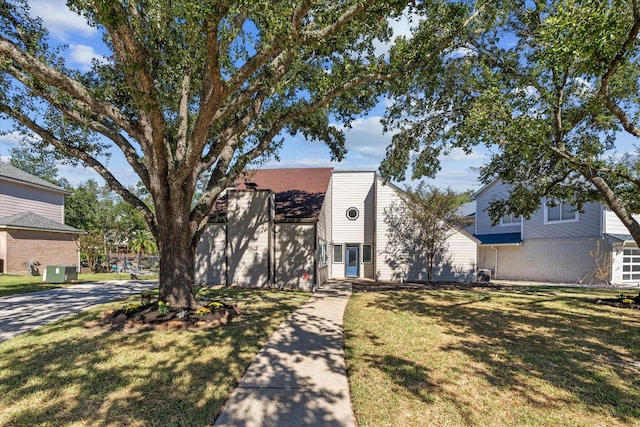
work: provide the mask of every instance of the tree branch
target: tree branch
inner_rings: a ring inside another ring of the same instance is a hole
[[[30,75],[58,89],[72,97],[72,98],[89,106],[96,111],[104,115],[114,122],[117,126],[123,129],[129,134],[136,139],[142,135],[137,125],[122,113],[120,110],[110,103],[98,100],[91,95],[87,88],[77,81],[63,74],[54,68],[44,63],[37,58],[21,50],[10,41],[0,35],[0,54],[16,63],[20,69],[24,69]],[[18,68],[12,67],[6,70],[14,77],[22,82],[26,80],[19,74],[13,74],[19,72]],[[26,86],[34,90],[33,83]]]
[[[623,61],[625,57],[630,51],[633,44],[637,43],[637,39],[640,28],[640,16],[635,13],[635,20],[629,31],[629,35],[614,58],[612,59],[606,72],[601,79],[600,95],[603,97],[607,109],[617,116],[625,130],[636,137],[640,137],[640,127],[634,125],[629,117],[626,113],[611,97],[609,93],[609,82]]]
[[[79,112],[81,108],[75,109],[56,101],[52,92],[33,87],[28,80],[24,79],[21,73],[13,67],[8,67],[13,70],[11,74],[19,81],[27,87],[28,87],[37,95],[48,102],[52,106],[64,114],[76,123],[94,130],[103,135],[115,143],[122,151],[128,162],[146,185],[149,181],[148,176],[148,171],[140,159],[137,153],[126,138],[121,135],[111,123],[105,120],[101,121],[82,116]],[[79,107],[84,107],[88,109],[87,105],[81,101],[77,101]],[[71,147],[66,144],[65,146]]]
[[[94,157],[83,150],[76,147],[70,147],[33,121],[27,116],[3,103],[0,103],[0,111],[10,116],[25,126],[38,135],[48,143],[64,153],[79,159],[84,163],[92,168],[102,176],[108,184],[110,188],[122,197],[126,201],[136,208],[143,216],[145,220],[152,230],[157,229],[155,218],[149,207],[145,204],[118,181],[116,177],[99,161]]]

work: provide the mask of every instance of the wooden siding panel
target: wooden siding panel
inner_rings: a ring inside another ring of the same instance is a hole
[[[226,224],[208,224],[203,232],[196,250],[196,266],[195,279],[196,283],[209,285],[222,284],[226,284]]]
[[[624,225],[616,215],[616,214],[608,209],[604,209],[603,215],[604,217],[603,233],[610,234],[616,234],[629,235],[630,233],[628,229]],[[640,214],[632,215],[636,220],[640,222]]]
[[[334,242],[363,243],[369,243],[373,242],[374,222],[374,172],[350,172],[348,173],[334,173],[332,181],[332,221]],[[346,210],[352,206],[359,210],[359,217],[355,220],[346,219]]]
[[[287,289],[296,289],[311,290],[314,283],[315,234],[314,229],[314,224],[291,224],[281,223],[276,225],[276,244],[275,251],[276,263],[275,282],[277,287]]]
[[[272,268],[271,247],[272,227],[271,227],[273,199],[272,193],[268,191],[228,191],[228,248],[227,246],[228,272],[227,284],[232,286],[253,287],[268,287],[272,278],[268,275]]]
[[[380,178],[377,178],[376,187],[376,213],[377,217],[376,226],[376,241],[374,253],[375,273],[375,278],[382,280],[400,280],[402,272],[394,268],[395,262],[388,250],[388,227],[385,221],[384,211],[395,202],[399,202],[399,197],[394,187],[384,184]]]
[[[331,231],[332,241],[330,245],[331,257],[331,277],[339,278],[345,276],[344,263],[333,263],[333,244],[343,244],[343,261],[345,244],[373,244],[375,239],[375,172],[334,172],[331,181],[331,196],[332,201],[331,210]],[[356,220],[349,220],[346,216],[346,211],[352,207],[358,208],[359,216]],[[359,271],[362,276],[365,270],[360,263]]]
[[[477,195],[476,202],[476,229],[475,234],[483,235],[484,234],[496,234],[520,232],[521,228],[520,223],[509,225],[499,225],[493,226],[487,210],[489,204],[495,200],[500,200],[507,197],[508,193],[508,188],[501,180],[496,180],[487,186],[481,193]]]
[[[60,223],[64,223],[64,196],[61,192],[44,189],[4,180],[0,180],[0,218],[14,215],[26,212],[32,212],[41,216]]]
[[[584,212],[578,213],[578,222],[565,222],[546,224],[544,222],[544,206],[542,201],[540,204],[541,208],[534,213],[529,220],[525,220],[523,240],[536,239],[559,238],[596,237],[600,236],[602,216],[601,205],[596,203],[589,203],[584,206]]]

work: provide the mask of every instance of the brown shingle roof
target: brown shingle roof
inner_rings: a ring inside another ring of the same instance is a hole
[[[311,218],[318,218],[333,170],[332,168],[291,168],[289,169],[267,169],[251,170],[242,174],[235,183],[235,190],[258,189],[256,190],[272,190],[275,194],[275,220]],[[213,214],[217,217],[226,215],[226,196],[216,202]]]

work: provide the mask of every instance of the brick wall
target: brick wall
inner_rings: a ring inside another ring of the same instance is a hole
[[[57,265],[76,266],[78,262],[78,256],[77,235],[71,234],[21,230],[9,230],[4,232],[6,237],[6,257],[4,261],[4,273],[11,274],[28,275],[27,262],[33,260],[40,262],[40,274],[44,272],[47,265]]]

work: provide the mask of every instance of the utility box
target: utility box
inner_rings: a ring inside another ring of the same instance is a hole
[[[490,269],[478,269],[477,274],[476,280],[482,282],[489,282],[491,279],[492,273]]]
[[[77,280],[77,270],[75,266],[48,265],[46,269],[45,274],[43,277],[43,281],[46,281],[50,283],[61,283],[68,282],[73,280]]]

